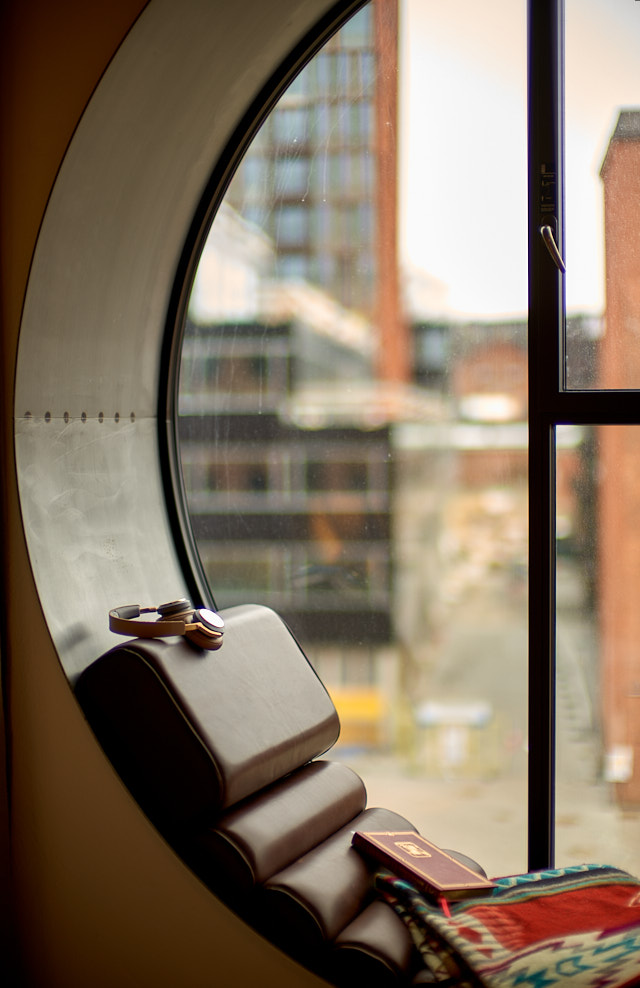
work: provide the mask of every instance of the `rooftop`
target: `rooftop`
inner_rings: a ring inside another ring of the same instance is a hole
[[[640,109],[633,109],[629,108],[620,110],[617,122],[605,154],[600,171],[601,178],[603,176],[608,156],[612,145],[619,141],[640,141]]]

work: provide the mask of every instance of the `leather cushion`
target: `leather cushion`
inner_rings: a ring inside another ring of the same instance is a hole
[[[394,910],[381,900],[375,900],[362,911],[337,937],[328,964],[328,974],[334,983],[350,987],[357,984],[366,984],[368,988],[380,988],[393,985],[414,975],[422,963],[407,927]]]
[[[215,651],[198,650],[182,638],[132,640],[109,651],[85,670],[76,684],[76,694],[100,742],[141,805],[161,829],[172,831],[195,821],[213,822],[221,811],[288,774],[330,748],[339,734],[339,718],[329,695],[284,622],[274,611],[258,605],[242,605],[222,612],[226,627],[222,647]]]
[[[333,941],[344,928],[373,899],[372,867],[351,844],[354,830],[416,830],[406,819],[391,810],[372,808],[364,811],[317,847],[265,882],[260,909],[265,930],[269,936],[295,956],[314,956],[326,942]]]
[[[366,791],[361,779],[347,766],[339,762],[315,761],[301,768],[284,779],[238,805],[223,816],[216,827],[206,831],[195,840],[195,858],[193,866],[204,881],[229,900],[243,897],[253,886],[260,884],[323,841],[365,809]]]

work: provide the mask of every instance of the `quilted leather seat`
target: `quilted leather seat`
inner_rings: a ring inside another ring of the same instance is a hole
[[[223,611],[225,634],[223,647],[213,652],[199,651],[182,638],[132,640],[116,646],[89,666],[75,683],[78,700],[107,755],[149,818],[198,876],[235,911],[299,961],[336,984],[398,985],[411,983],[421,967],[406,928],[393,911],[373,895],[371,867],[350,844],[354,830],[415,829],[410,822],[389,809],[367,808],[364,782],[343,763],[322,758],[339,737],[339,718],[329,695],[286,625],[273,610],[257,605],[244,605]]]

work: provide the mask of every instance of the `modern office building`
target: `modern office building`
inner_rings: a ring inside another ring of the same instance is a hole
[[[288,280],[299,279],[319,287],[346,308],[359,311],[371,322],[377,343],[377,374],[380,379],[400,381],[409,379],[409,357],[398,287],[397,232],[397,77],[398,13],[396,0],[374,0],[355,15],[299,74],[255,137],[228,190],[227,200],[242,216],[267,233],[276,247],[276,277]]]
[[[388,642],[391,632],[391,499],[390,432],[387,424],[368,420],[367,408],[376,402],[370,377],[370,336],[362,321],[324,299],[321,306],[318,290],[275,283],[259,317],[249,320],[189,325],[183,351],[180,428],[181,460],[193,529],[204,568],[221,607],[256,599],[277,609],[306,642],[325,644],[357,640],[364,645]],[[331,318],[324,324],[319,316],[331,309]]]

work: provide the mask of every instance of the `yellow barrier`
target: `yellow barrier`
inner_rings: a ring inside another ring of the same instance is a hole
[[[386,697],[375,687],[342,687],[330,688],[331,696],[339,715],[341,726],[339,743],[346,746],[385,747],[389,742],[389,710]]]

